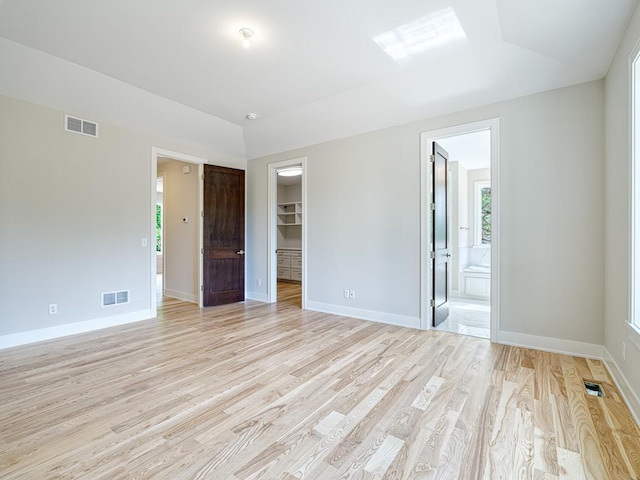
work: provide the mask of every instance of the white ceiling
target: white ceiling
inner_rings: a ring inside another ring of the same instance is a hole
[[[484,168],[490,168],[491,164],[490,133],[489,129],[481,131],[438,139],[437,143],[445,149],[449,155],[448,159],[452,162],[456,161],[463,165],[467,170],[474,170]]]
[[[152,0],[0,0],[0,36],[74,63],[243,127],[246,151],[248,158],[373,130],[506,99],[604,77],[637,0],[403,0],[399,2],[384,0],[265,1],[261,0],[183,0],[177,3]],[[424,50],[399,63],[386,54],[373,38],[441,11],[451,6],[467,38]],[[255,31],[252,47],[243,50],[238,29],[247,26]],[[249,111],[259,114],[253,123],[244,117]]]

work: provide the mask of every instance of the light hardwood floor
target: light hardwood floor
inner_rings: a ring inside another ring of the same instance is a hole
[[[632,479],[640,476],[640,434],[601,362],[492,344],[487,340],[434,331],[420,331],[300,310],[299,286],[281,284],[279,304],[244,303],[201,310],[192,305],[165,298],[156,319],[71,337],[0,351],[0,477],[27,479],[102,479],[147,478],[176,479],[506,479]],[[584,394],[583,378],[603,383],[606,398],[595,398]]]

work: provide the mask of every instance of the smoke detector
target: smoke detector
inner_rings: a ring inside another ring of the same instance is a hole
[[[256,120],[257,118],[257,114],[253,113],[248,113],[246,116],[247,119],[250,120]]]

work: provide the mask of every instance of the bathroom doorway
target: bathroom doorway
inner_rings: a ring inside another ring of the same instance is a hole
[[[437,141],[449,154],[449,170],[448,181],[449,203],[449,228],[451,273],[448,278],[450,295],[448,317],[435,328],[441,330],[486,338],[490,338],[491,236],[491,191],[490,130],[480,131],[451,136]]]
[[[427,151],[432,152],[434,143],[441,147],[448,159],[446,179],[447,211],[448,266],[446,283],[449,309],[447,316],[433,314],[433,306],[437,299],[429,289],[433,286],[436,272],[429,262],[435,252],[432,234],[434,230],[432,208],[423,208],[423,221],[427,228],[423,229],[424,247],[423,275],[426,287],[423,291],[423,327],[497,340],[498,301],[497,280],[498,251],[497,198],[497,119],[480,122],[423,134],[423,160]],[[433,174],[428,166],[430,157],[426,157],[423,179],[423,199],[428,207],[433,194]]]

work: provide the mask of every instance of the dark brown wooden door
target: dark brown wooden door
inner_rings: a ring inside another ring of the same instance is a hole
[[[447,194],[448,176],[448,153],[434,141],[433,147],[432,176],[432,218],[433,270],[433,290],[432,294],[433,304],[433,326],[438,325],[448,317],[449,313],[448,297],[449,253],[448,224],[448,198]]]
[[[245,281],[244,277],[245,263],[244,255],[245,201],[245,172],[241,170],[205,165],[204,170],[203,269],[203,307],[243,301],[245,296],[244,287]]]

